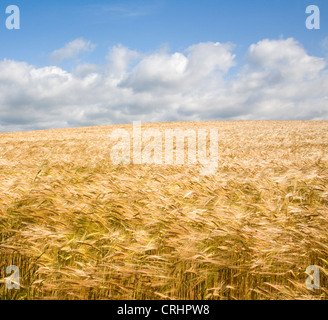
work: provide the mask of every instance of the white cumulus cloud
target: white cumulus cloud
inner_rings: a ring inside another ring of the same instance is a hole
[[[68,43],[62,48],[56,50],[52,52],[51,56],[52,60],[56,63],[58,63],[66,59],[75,58],[82,52],[90,52],[94,50],[95,46],[95,45],[88,41],[79,38],[72,41]]]
[[[197,90],[205,85],[207,86],[207,91],[214,84],[218,85],[222,79],[222,75],[226,73],[231,67],[235,65],[234,56],[230,51],[232,47],[231,45],[207,42],[209,43],[200,43],[187,48],[186,54],[178,52],[171,54],[163,52],[152,54],[143,58],[140,62],[122,82],[121,86],[131,88],[136,91],[149,91],[149,90],[181,93],[191,88]]]

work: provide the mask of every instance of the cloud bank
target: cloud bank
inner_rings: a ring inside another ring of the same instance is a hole
[[[146,54],[134,51],[121,45],[111,48],[108,54],[106,65],[80,64],[71,73],[57,66],[37,68],[27,63],[8,60],[0,61],[0,128],[2,132],[66,127],[128,123],[138,120],[145,122],[153,121],[216,120],[328,120],[328,73],[325,60],[319,57],[310,56],[294,38],[280,40],[272,40],[266,39],[250,46],[244,58],[243,65],[237,65],[233,44],[215,43],[209,42],[192,45],[183,52],[170,53],[164,50]],[[93,45],[85,40],[78,39],[52,54],[58,61],[76,56],[82,51],[91,50]]]

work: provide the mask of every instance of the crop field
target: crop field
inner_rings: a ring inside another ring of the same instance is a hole
[[[216,300],[229,299],[328,299],[328,122],[286,121],[234,121],[228,122],[182,122],[142,124],[142,128],[155,128],[163,131],[168,128],[195,129],[218,129],[218,169],[213,175],[200,175],[200,164],[112,164],[111,149],[114,144],[109,138],[112,130],[119,128],[132,131],[132,125],[90,127],[0,134],[0,299],[125,299],[129,300],[168,299]],[[320,268],[320,289],[308,289],[306,285],[306,268],[314,264]],[[6,266],[16,265],[20,272],[20,289],[6,288]]]

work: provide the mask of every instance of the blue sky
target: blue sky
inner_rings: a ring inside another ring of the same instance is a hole
[[[324,50],[320,44],[328,35],[328,2],[311,0],[253,0],[249,1],[241,0],[228,1],[216,0],[195,1],[177,0],[146,0],[141,1],[135,0],[125,1],[69,0],[42,1],[38,0],[16,0],[15,4],[21,9],[21,31],[9,31],[4,28],[0,28],[0,36],[2,40],[0,58],[6,58],[26,61],[39,66],[49,63],[49,56],[52,51],[62,46],[73,39],[83,37],[97,44],[97,50],[86,58],[91,62],[104,62],[104,58],[109,47],[121,43],[131,49],[142,51],[153,50],[167,44],[171,50],[182,50],[195,43],[208,41],[231,42],[237,45],[236,52],[241,54],[246,51],[249,45],[265,38],[275,39],[292,37],[301,42],[309,53],[320,56],[325,54]],[[305,25],[305,8],[312,4],[318,5],[321,12],[321,30],[306,30]],[[0,10],[4,12],[6,6],[12,4],[12,1],[1,1]],[[7,17],[3,14],[2,21]]]
[[[149,119],[148,108],[152,102],[172,110],[171,114],[165,114],[159,110],[149,118],[153,121],[179,120],[262,119],[294,119],[292,111],[286,115],[282,110],[276,113],[254,113],[254,107],[267,100],[274,101],[272,106],[296,104],[300,97],[264,97],[265,89],[259,85],[254,90],[261,99],[256,101],[255,97],[239,98],[232,104],[223,105],[228,94],[241,92],[240,86],[247,82],[245,77],[263,77],[271,87],[278,60],[268,60],[271,64],[262,66],[262,70],[269,68],[271,73],[258,75],[254,64],[249,62],[249,54],[262,61],[260,55],[270,54],[277,56],[276,52],[284,52],[290,72],[295,74],[297,69],[289,67],[296,58],[301,62],[311,57],[316,68],[312,69],[311,62],[299,78],[281,71],[281,81],[287,81],[290,86],[293,81],[308,87],[315,86],[314,80],[325,83],[327,76],[325,63],[328,56],[328,1],[304,0],[207,0],[203,1],[167,0],[120,1],[84,0],[58,0],[52,1],[22,0],[6,1],[0,2],[0,34],[1,42],[0,61],[14,61],[10,66],[3,64],[3,75],[12,72],[44,75],[43,67],[55,67],[60,87],[67,80],[61,72],[66,72],[73,77],[72,84],[77,93],[83,82],[77,83],[76,69],[92,70],[88,72],[99,76],[87,89],[97,90],[111,79],[113,95],[96,101],[94,107],[78,107],[78,98],[72,104],[63,98],[65,91],[59,91],[61,103],[71,110],[71,115],[54,111],[52,119],[39,116],[27,116],[34,110],[32,105],[38,105],[36,112],[43,111],[42,102],[38,97],[21,93],[20,98],[13,101],[5,96],[0,101],[0,130],[5,131],[129,122],[134,117]],[[318,102],[319,110],[313,113],[305,112],[298,119],[328,119],[324,109],[328,93],[323,89],[310,99]],[[305,28],[305,10],[308,5],[316,5],[320,7],[321,30],[309,30]],[[7,30],[4,24],[6,19],[5,8],[13,3],[20,8],[21,30]],[[187,78],[187,73],[200,81],[192,83],[176,92],[168,89]],[[53,108],[59,103],[55,93],[46,92],[48,77],[39,80],[44,94],[54,103]],[[134,59],[133,64],[125,60],[126,68],[113,80],[113,71],[123,59]],[[160,72],[163,64],[178,66],[170,77]],[[19,119],[8,114],[9,110],[21,110],[26,107],[26,118]],[[205,66],[200,63],[203,58],[212,60],[212,69],[203,76]],[[198,93],[197,99],[191,100],[192,92],[205,82],[208,89]],[[232,55],[226,71],[221,63],[224,58],[223,49]],[[27,90],[29,84],[34,87],[36,79],[31,76],[26,84],[16,90]],[[70,57],[66,46],[71,43],[80,48]],[[225,44],[221,49],[208,56],[215,43]],[[190,102],[190,107],[172,98],[179,95]],[[215,91],[222,94],[210,101],[222,107],[207,106]],[[163,100],[146,99],[146,94],[158,96],[159,91]],[[248,112],[235,106],[253,103]],[[117,57],[109,65],[108,58],[114,50]],[[118,94],[118,89],[123,87],[129,91],[130,96],[123,96],[122,89]],[[64,48],[66,53],[58,59],[58,51]],[[187,70],[192,62],[199,69]],[[0,99],[6,89],[4,85],[0,89]],[[118,106],[118,97],[127,103]],[[149,68],[156,68],[156,74],[150,74]],[[215,73],[217,68],[221,70],[221,76]],[[226,110],[235,108],[229,116]],[[156,89],[149,84],[158,83]],[[275,87],[278,95],[279,87],[275,82]],[[27,108],[23,96],[29,101]],[[266,39],[277,42],[260,42]],[[213,44],[206,48],[202,43]],[[251,45],[258,46],[250,52]],[[137,101],[135,105],[131,102],[135,97]],[[11,77],[9,81],[20,81]],[[73,42],[79,39],[84,43]],[[30,68],[37,70],[31,73]],[[182,78],[181,71],[186,77]],[[208,110],[205,115],[201,112]],[[141,80],[137,82],[137,75]]]

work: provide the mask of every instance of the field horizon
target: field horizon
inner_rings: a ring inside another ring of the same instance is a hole
[[[115,144],[109,137],[115,128],[132,132],[133,124],[83,127],[0,133],[0,299],[111,299],[115,300],[186,299],[197,300],[328,299],[328,287],[328,121],[292,121],[243,120],[239,121],[204,121],[141,123],[142,129],[155,129],[163,132],[167,129],[218,129],[218,165],[215,174],[200,175],[201,165],[187,162],[183,164],[112,164],[111,151]],[[6,288],[6,266],[16,265],[20,271],[20,287],[17,291]],[[320,269],[320,289],[311,289],[306,286],[306,268],[314,265]]]

